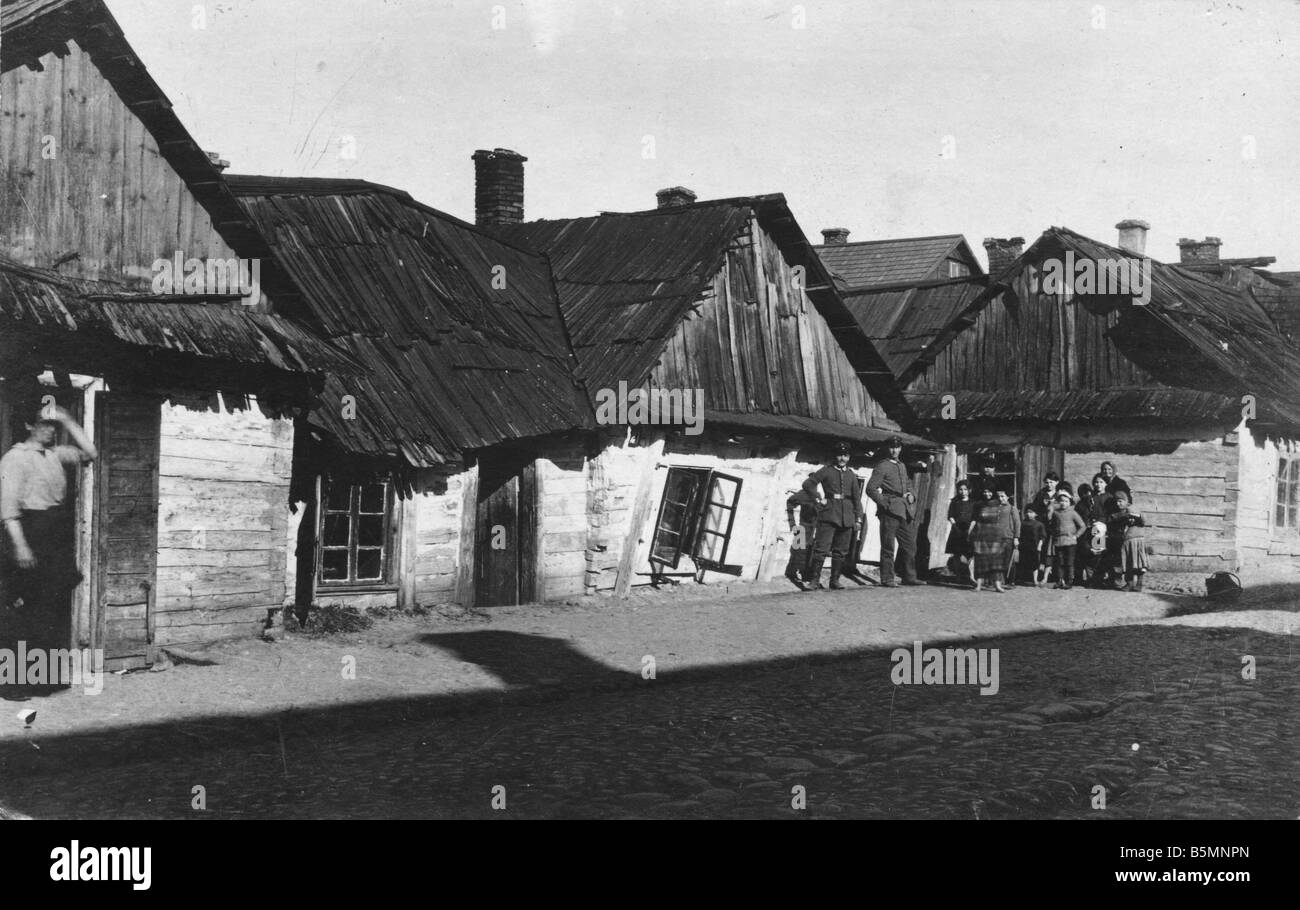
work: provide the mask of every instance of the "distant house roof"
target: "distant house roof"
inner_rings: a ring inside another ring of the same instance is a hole
[[[0,259],[0,348],[8,358],[24,358],[34,349],[57,356],[60,351],[75,352],[77,362],[88,369],[112,363],[117,372],[139,369],[145,365],[172,366],[191,379],[196,366],[228,366],[222,374],[227,388],[243,386],[243,391],[255,391],[260,381],[279,374],[322,374],[329,371],[344,375],[358,371],[359,364],[291,320],[256,312],[237,303],[207,301],[202,298],[166,301],[153,295],[126,293],[115,284],[71,278]],[[321,377],[314,375],[313,385],[321,385]],[[211,382],[211,372],[198,382]]]
[[[923,281],[929,278],[936,267],[956,250],[963,248],[969,260],[975,264],[974,274],[982,273],[963,236],[958,234],[914,238],[892,239],[815,246],[816,251],[841,290],[876,285],[892,285]]]
[[[727,249],[746,229],[752,216],[771,234],[790,263],[804,266],[806,295],[823,317],[872,396],[891,414],[911,414],[877,347],[863,335],[780,194],[716,200],[630,213],[609,213],[581,218],[536,221],[497,229],[502,237],[545,254],[550,261],[579,366],[589,391],[611,386],[621,379],[639,383],[649,374],[675,332],[724,263]]]
[[[1113,304],[1121,307],[1120,324],[1109,333],[1119,351],[1168,388],[1201,391],[1238,400],[1245,394],[1255,395],[1260,420],[1300,429],[1300,350],[1282,334],[1267,310],[1249,289],[1234,287],[1191,270],[1151,260],[1151,299],[1145,306],[1118,300]],[[1048,257],[1073,252],[1077,259],[1137,258],[1131,253],[1064,228],[1053,227],[1043,233],[996,281],[951,321],[904,378],[908,382],[961,332],[969,329],[985,307],[1000,295],[1007,294],[1009,309],[1017,305],[1012,283],[1024,269]],[[969,408],[958,412],[966,419],[1005,417],[1005,396],[1000,394],[968,402]],[[1197,399],[1165,395],[1148,399],[1153,405],[1174,407],[1170,414],[1187,414],[1183,408]],[[1218,416],[1208,403],[1205,416]],[[1115,398],[1115,408],[1130,399]],[[916,405],[926,406],[914,396],[908,396]]]
[[[986,289],[984,278],[962,278],[946,281],[886,287],[875,290],[841,291],[842,296],[864,334],[876,344],[895,377],[902,376],[929,348],[945,327],[978,296]]]
[[[458,460],[465,451],[513,440],[594,426],[594,416],[578,381],[546,259],[506,243],[458,219],[421,204],[402,191],[365,182],[229,175],[225,178],[262,240],[243,254],[269,257],[270,282],[278,281],[290,306],[298,308],[325,336],[371,368],[364,376],[330,377],[312,421],[355,454],[401,456],[416,467]],[[345,396],[352,396],[354,414],[344,416]]]

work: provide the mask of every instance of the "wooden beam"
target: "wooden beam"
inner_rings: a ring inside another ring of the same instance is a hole
[[[664,449],[664,438],[659,436],[645,451],[629,528],[624,541],[614,590],[615,596],[626,596],[630,589],[634,574],[635,561],[642,538],[641,533],[649,517],[652,504],[651,497],[659,461]]]
[[[466,469],[464,474],[459,545],[460,549],[454,601],[467,608],[474,606],[475,593],[474,586],[478,491],[478,464]]]

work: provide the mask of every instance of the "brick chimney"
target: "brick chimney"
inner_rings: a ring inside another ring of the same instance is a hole
[[[1222,242],[1218,237],[1207,237],[1203,240],[1195,240],[1187,238],[1180,238],[1178,245],[1181,264],[1218,264],[1220,260],[1220,253],[1219,248]]]
[[[1127,219],[1115,224],[1116,228],[1119,232],[1117,245],[1122,249],[1140,256],[1145,255],[1145,249],[1147,236],[1150,226],[1147,222],[1136,219]]]
[[[226,170],[230,167],[230,161],[222,159],[219,153],[215,152],[205,152],[208,159],[219,172]]]
[[[1022,236],[1011,238],[986,238],[983,242],[988,258],[988,275],[994,277],[1000,275],[1014,260],[1022,254],[1025,240]]]
[[[509,149],[498,148],[494,150],[476,150],[472,156],[475,166],[475,223],[480,226],[504,225],[522,223],[524,216],[524,163],[527,158]]]
[[[697,198],[697,194],[688,188],[679,186],[657,190],[656,197],[658,202],[657,207],[661,209],[693,204]]]
[[[821,230],[825,245],[842,245],[847,244],[850,232],[848,228],[835,227]]]

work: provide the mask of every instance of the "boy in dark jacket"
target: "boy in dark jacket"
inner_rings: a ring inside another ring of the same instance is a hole
[[[1037,509],[1032,505],[1025,508],[1025,515],[1020,528],[1019,567],[1022,582],[1038,587],[1045,583],[1046,575],[1046,551],[1047,529],[1039,519]]]
[[[800,489],[789,496],[786,503],[788,528],[791,536],[791,543],[789,557],[784,576],[801,590],[808,590],[806,581],[816,530],[816,500],[814,495],[806,490]]]

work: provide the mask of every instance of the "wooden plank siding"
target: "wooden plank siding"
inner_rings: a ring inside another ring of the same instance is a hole
[[[49,268],[61,260],[60,272],[77,277],[133,281],[147,288],[154,261],[181,250],[187,258],[233,258],[236,253],[218,236],[206,211],[197,203],[178,174],[162,158],[157,143],[76,42],[69,42],[66,55],[48,54],[41,58],[42,72],[18,66],[0,76],[0,250],[23,264]]]
[[[751,218],[747,230],[728,247],[725,262],[689,315],[681,322],[651,373],[647,386],[669,389],[703,389],[705,408],[723,411],[757,411],[820,418],[861,426],[894,426],[860,380],[823,316],[809,303],[776,242]]]
[[[262,628],[270,610],[281,607],[285,601],[289,484],[292,462],[292,421],[264,416],[255,407],[246,411],[205,411],[170,402],[162,406],[159,482],[157,637],[160,644],[242,633],[252,634]]]
[[[1239,446],[1219,440],[1184,443],[1171,453],[1137,455],[1106,451],[1066,454],[1063,475],[1074,484],[1090,481],[1104,460],[1115,463],[1118,474],[1131,486],[1135,506],[1147,522],[1147,547],[1153,570],[1234,569],[1238,561],[1236,537]]]
[[[1165,387],[1123,355],[1105,333],[1117,324],[1118,311],[1097,315],[1072,300],[1031,290],[1027,272],[1023,272],[1013,281],[1018,304],[1008,304],[1006,294],[991,302],[971,327],[960,333],[910,385],[908,391],[942,393],[954,390],[1068,390],[1145,387]]]

